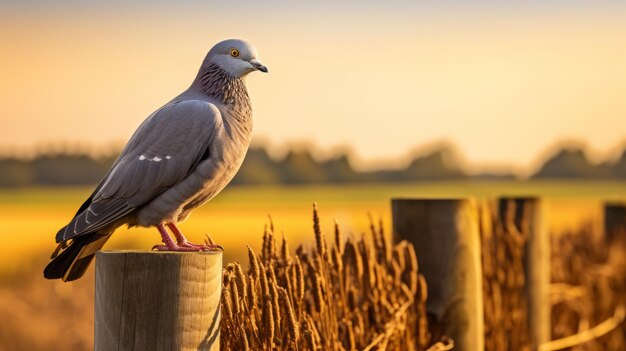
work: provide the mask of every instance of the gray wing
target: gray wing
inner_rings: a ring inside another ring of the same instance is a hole
[[[197,100],[168,103],[152,115],[139,127],[94,193],[89,204],[85,203],[71,222],[57,233],[56,242],[64,241],[80,235],[96,231],[110,225],[156,197],[188,176],[202,160],[208,158],[210,145],[215,132],[222,123],[221,115],[217,107],[207,102]]]

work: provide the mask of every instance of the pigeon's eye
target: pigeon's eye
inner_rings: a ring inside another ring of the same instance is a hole
[[[238,50],[234,48],[230,50],[230,54],[231,56],[236,58],[237,57],[240,55],[239,50]]]

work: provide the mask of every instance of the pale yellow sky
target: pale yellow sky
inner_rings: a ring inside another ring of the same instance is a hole
[[[146,116],[187,87],[194,77],[203,56],[213,43],[228,37],[242,37],[254,43],[271,74],[251,74],[248,84],[255,115],[255,137],[278,147],[292,141],[307,140],[326,150],[348,145],[363,164],[404,156],[412,148],[441,140],[451,141],[470,164],[513,165],[521,169],[532,167],[538,155],[562,139],[583,141],[598,155],[604,155],[626,142],[626,24],[624,12],[580,11],[544,14],[520,13],[468,15],[363,11],[356,13],[345,11],[336,14],[304,12],[258,13],[235,14],[225,11],[218,13],[198,13],[181,16],[165,12],[137,13],[40,14],[25,16],[5,16],[0,23],[0,101],[3,136],[0,147],[17,146],[27,147],[52,141],[88,142],[99,144],[126,140]]]

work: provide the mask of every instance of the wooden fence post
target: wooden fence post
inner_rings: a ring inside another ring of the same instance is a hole
[[[604,203],[604,238],[608,251],[608,261],[610,265],[614,267],[619,274],[626,278],[626,203],[610,202]],[[626,297],[624,297],[624,301],[626,304]]]
[[[101,251],[96,254],[95,327],[94,350],[219,350],[220,309],[222,266],[222,252],[195,252]]]
[[[478,214],[476,202],[470,199],[392,199],[393,232],[396,240],[404,239],[414,244],[419,263],[420,271],[426,278],[428,289],[427,311],[434,314],[444,326],[444,333],[455,341],[455,350],[484,350],[483,300],[481,254]]]
[[[620,203],[608,202],[604,204],[604,223],[605,239],[607,244],[611,245],[615,240],[626,241],[626,203]]]
[[[516,227],[527,236],[524,247],[525,293],[528,304],[527,323],[531,346],[531,350],[537,350],[540,345],[551,340],[551,316],[550,291],[551,275],[550,262],[551,258],[550,239],[546,218],[545,203],[538,198],[529,197],[525,198],[499,198],[498,213],[503,224],[507,222],[505,218],[508,211],[508,206],[514,206],[515,214],[513,220]]]

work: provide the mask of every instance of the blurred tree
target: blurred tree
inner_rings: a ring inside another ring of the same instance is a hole
[[[287,153],[285,158],[276,165],[280,173],[282,183],[286,184],[305,183],[321,183],[327,180],[324,170],[312,156],[309,151],[296,151],[292,150]]]
[[[590,163],[584,151],[578,147],[562,149],[547,160],[533,176],[533,178],[604,178],[612,176],[610,168],[605,165],[595,165]]]
[[[86,154],[50,154],[37,157],[32,162],[34,181],[36,184],[49,185],[85,185],[98,183],[106,173],[113,162],[113,159],[109,157],[99,158],[94,158]]]
[[[276,166],[276,162],[269,155],[265,148],[259,147],[250,148],[240,169],[233,180],[233,184],[275,184],[280,183],[281,177]]]
[[[0,161],[0,187],[21,186],[30,185],[34,183],[34,177],[31,162],[24,160],[13,158],[2,158]]]
[[[450,149],[446,148],[440,148],[426,155],[414,159],[405,170],[404,173],[408,180],[438,180],[461,179],[467,177],[461,169],[460,170],[459,162]]]
[[[618,178],[625,179],[626,179],[626,147],[622,152],[621,156],[612,166],[613,175]]]
[[[322,169],[325,174],[325,179],[329,182],[333,183],[350,182],[356,182],[361,180],[364,178],[360,174],[355,171],[350,164],[349,160],[347,155],[343,154],[325,161],[320,164]]]

